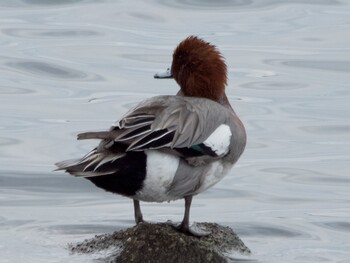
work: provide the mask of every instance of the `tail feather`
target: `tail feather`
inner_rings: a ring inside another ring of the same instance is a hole
[[[102,139],[114,140],[116,137],[120,132],[119,132],[115,130],[111,131],[107,131],[91,132],[87,132],[78,134],[77,138],[78,140],[93,139],[99,139],[104,140]]]
[[[113,164],[115,160],[122,158],[125,154],[124,153],[118,154],[105,153],[97,152],[95,148],[94,150],[89,153],[81,159],[77,159],[67,160],[60,162],[56,163],[57,169],[55,170],[64,170],[74,176],[81,177],[92,177],[106,175],[116,173],[119,169],[117,165]]]
[[[73,168],[77,169],[80,163],[81,159],[69,159],[71,160],[66,160],[59,162],[55,163],[56,168],[55,171],[64,170],[72,170],[73,172]]]

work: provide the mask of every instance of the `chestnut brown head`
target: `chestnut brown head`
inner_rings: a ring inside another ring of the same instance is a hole
[[[183,41],[174,49],[173,58],[171,69],[171,74],[180,86],[184,96],[202,97],[218,101],[224,93],[226,82],[227,84],[227,70],[226,65],[222,56],[215,46],[195,36],[190,36]]]

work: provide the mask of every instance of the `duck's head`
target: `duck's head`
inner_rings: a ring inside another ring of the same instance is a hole
[[[222,100],[225,93],[225,87],[227,80],[227,70],[226,65],[222,56],[215,46],[195,36],[189,36],[176,47],[173,54],[172,66],[164,73],[158,73],[153,77],[158,78],[174,78],[181,87],[180,95],[198,97],[202,97],[218,101]]]

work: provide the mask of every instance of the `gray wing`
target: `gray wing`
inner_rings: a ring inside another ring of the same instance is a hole
[[[176,96],[158,96],[147,100],[139,104],[137,107],[130,111],[108,131],[104,132],[91,132],[79,134],[77,139],[105,139],[110,140],[116,143],[121,143],[127,145],[126,151],[140,151],[150,149],[173,148],[186,148],[203,143],[208,137],[220,124],[227,123],[230,118],[229,113],[224,107],[217,103],[208,99]]]
[[[227,109],[215,102],[207,99],[175,96],[159,96],[147,100],[141,103],[135,108],[130,111],[108,131],[82,133],[78,135],[78,139],[100,139],[102,140],[98,146],[81,159],[64,161],[56,164],[59,170],[64,170],[76,176],[82,176],[86,177],[112,174],[117,172],[119,168],[117,163],[122,162],[123,158],[127,156],[128,152],[142,151],[149,149],[159,149],[183,157],[190,166],[198,166],[206,162],[223,156],[217,154],[211,147],[204,143],[209,136],[216,130],[219,125],[229,123],[231,118],[230,114]]]

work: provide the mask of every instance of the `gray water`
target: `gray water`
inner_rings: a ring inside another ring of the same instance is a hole
[[[249,258],[261,262],[350,262],[350,50],[350,2],[346,0],[222,0],[218,1],[200,0],[99,1],[95,0],[1,0],[0,6],[0,262],[93,262],[91,255],[70,255],[66,249],[67,243],[80,241],[100,233],[108,233],[134,225],[131,200],[104,192],[83,179],[74,178],[60,172],[52,172],[55,161],[82,156],[97,143],[92,141],[79,142],[74,139],[78,132],[106,129],[129,108],[145,98],[161,94],[175,94],[179,88],[173,80],[153,80],[153,73],[170,66],[172,51],[179,41],[191,34],[197,35],[217,45],[225,57],[229,68],[228,96],[245,125],[248,133],[248,143],[246,151],[236,166],[222,182],[194,199],[191,220],[215,222],[233,227],[253,253]],[[181,220],[183,212],[182,200],[167,204],[142,203],[144,218],[149,221]]]

